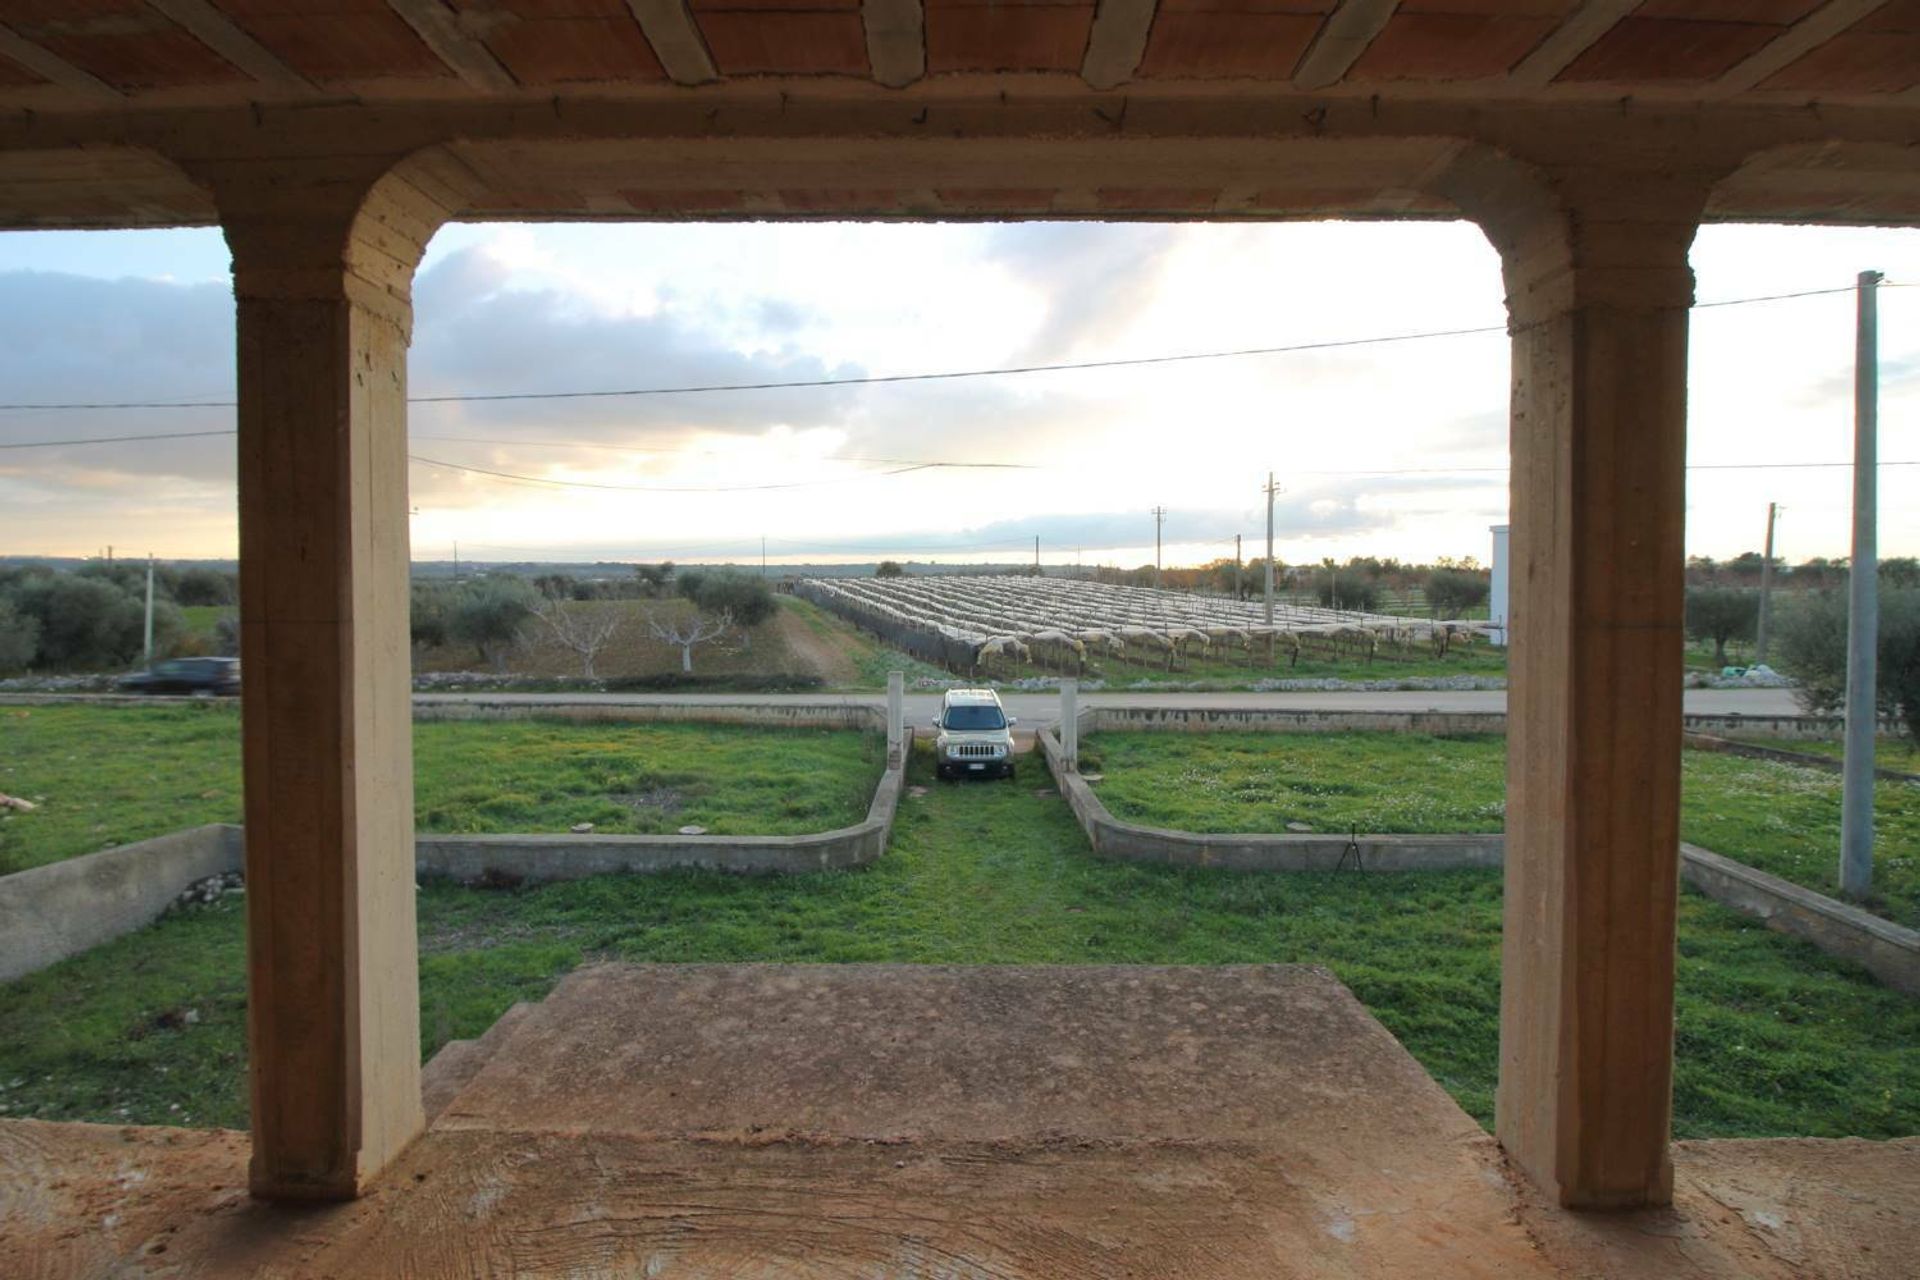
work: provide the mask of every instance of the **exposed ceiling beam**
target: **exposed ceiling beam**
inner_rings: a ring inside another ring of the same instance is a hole
[[[870,64],[874,78],[881,84],[896,88],[908,85],[923,77],[925,70],[924,10],[921,0],[863,0],[862,13]]]
[[[628,6],[639,23],[668,75],[677,83],[689,85],[705,83],[720,79],[711,55],[684,0],[627,0]]]
[[[1622,19],[1640,6],[1643,0],[1588,0],[1571,14],[1510,72],[1509,80],[1513,85],[1534,88],[1546,86]]]
[[[514,89],[518,84],[477,36],[462,26],[457,15],[440,0],[388,0],[389,5],[420,37],[433,53],[449,66],[463,82],[476,89],[498,91]]]
[[[1843,31],[1884,4],[1886,0],[1832,0],[1828,4],[1808,15],[1771,42],[1732,68],[1706,88],[1707,95],[1716,97],[1727,96],[1753,89],[1766,79]]]
[[[23,37],[8,27],[0,25],[0,54],[22,65],[55,85],[94,96],[121,98],[125,96],[119,90]]]
[[[1345,0],[1327,19],[1293,74],[1293,82],[1302,89],[1320,89],[1339,83],[1385,26],[1398,6],[1398,0]]]
[[[222,57],[260,82],[306,93],[318,92],[313,84],[278,59],[206,0],[148,0],[149,5],[188,31]]]
[[[1127,82],[1133,77],[1144,55],[1158,0],[1099,0],[1082,69],[1082,77],[1095,89],[1111,89]]]

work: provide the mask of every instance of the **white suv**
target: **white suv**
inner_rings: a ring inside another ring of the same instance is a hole
[[[944,780],[969,775],[1014,778],[1015,766],[1011,728],[1017,721],[1006,715],[995,691],[983,689],[955,689],[945,693],[940,714],[932,723],[939,731],[934,746],[937,775]]]

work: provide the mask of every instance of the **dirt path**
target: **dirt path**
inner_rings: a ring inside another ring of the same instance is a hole
[[[782,608],[776,618],[778,633],[802,674],[816,674],[830,687],[841,687],[853,684],[858,678],[857,668],[844,647],[835,643],[833,639],[816,631],[798,611],[790,608]]]

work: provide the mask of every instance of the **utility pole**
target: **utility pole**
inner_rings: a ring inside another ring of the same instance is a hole
[[[1236,532],[1235,539],[1236,552],[1235,557],[1235,575],[1233,585],[1233,596],[1237,602],[1242,596],[1242,535]]]
[[[453,574],[455,583],[458,584],[461,576],[460,571],[460,565],[457,540],[453,540]]]
[[[765,535],[762,535],[761,540],[762,578],[768,577],[767,554],[767,541]]]
[[[1770,632],[1770,597],[1772,582],[1775,524],[1777,516],[1778,503],[1769,503],[1763,555],[1756,636],[1755,665],[1765,664],[1768,656]]]
[[[1164,507],[1156,506],[1152,512],[1156,521],[1156,551],[1154,584],[1157,590],[1161,584],[1162,528],[1166,511]]]
[[[1866,897],[1872,880],[1874,755],[1877,725],[1876,672],[1878,621],[1877,578],[1877,287],[1884,277],[1877,271],[1862,271],[1857,278],[1854,493],[1852,552],[1849,573],[1849,614],[1840,875],[1841,893],[1857,900]]]
[[[144,642],[145,665],[150,669],[153,663],[154,609],[154,561],[151,552],[148,559],[146,580]]]
[[[1034,576],[1038,577],[1041,576],[1040,554],[1040,537],[1036,535],[1034,541]]]
[[[1264,621],[1266,626],[1272,627],[1274,619],[1274,545],[1273,503],[1277,488],[1271,471],[1263,491],[1266,497],[1267,513],[1264,597]]]

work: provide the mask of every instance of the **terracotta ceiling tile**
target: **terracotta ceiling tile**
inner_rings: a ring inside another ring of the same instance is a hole
[[[977,6],[968,4],[929,4],[926,11],[926,37],[929,72],[1077,71],[1083,61],[1093,17],[1092,5]]]
[[[1644,18],[1666,18],[1790,25],[1823,6],[1829,0],[1645,0],[1633,16]]]
[[[321,82],[391,78],[438,78],[454,74],[398,15],[377,0],[326,0],[322,3],[300,3],[296,0],[213,0],[233,17],[238,25],[289,66],[309,78]]]
[[[1213,13],[1260,13],[1314,15],[1324,16],[1335,7],[1333,0],[1161,0],[1158,12],[1161,17],[1174,13],[1208,12]]]
[[[1288,79],[1323,21],[1318,14],[1198,12],[1162,12],[1154,23],[1138,75],[1144,78],[1235,78]]]
[[[1855,24],[1851,31],[1888,31],[1920,33],[1920,0],[1892,0]]]
[[[1356,62],[1347,79],[1355,81],[1405,80],[1468,80],[1501,76],[1526,57],[1558,24],[1552,17],[1503,18],[1492,15],[1425,13],[1397,13]]]
[[[445,0],[456,10],[474,15],[481,20],[481,30],[486,26],[486,20],[503,16],[532,20],[582,18],[631,18],[632,12],[624,0]]]
[[[1512,18],[1547,17],[1559,18],[1567,15],[1580,4],[1582,0],[1402,0],[1396,11],[1401,14],[1434,14],[1473,15]]]
[[[1858,31],[1847,31],[1816,48],[1761,83],[1760,88],[1835,93],[1897,93],[1920,84],[1920,32],[1888,31]]]
[[[26,68],[12,62],[4,57],[0,57],[0,86],[14,87],[35,85],[47,83],[41,77]]]
[[[858,13],[845,11],[823,12],[760,11],[704,11],[696,18],[720,71],[728,75],[771,74],[870,74],[863,23]]]
[[[244,82],[252,79],[185,31],[178,28],[138,35],[32,35],[30,28],[26,33],[45,49],[117,88],[127,90]]]
[[[1570,64],[1559,76],[1560,81],[1642,83],[1710,81],[1759,50],[1782,32],[1779,26],[1760,24],[1629,17],[1618,23]]]
[[[689,6],[694,12],[782,10],[807,11],[845,11],[858,12],[861,7],[861,0],[689,0]]]
[[[630,14],[609,18],[601,17],[542,19],[501,24],[485,37],[486,45],[520,84],[537,85],[589,81],[665,79],[665,73],[648,41]]]

